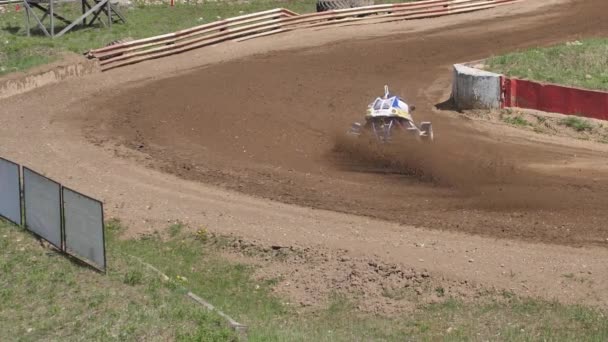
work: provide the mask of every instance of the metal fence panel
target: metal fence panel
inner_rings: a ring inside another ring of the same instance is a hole
[[[7,160],[0,158],[0,216],[5,218],[18,225],[22,225],[22,215],[20,191],[20,174],[19,165]]]
[[[66,252],[90,262],[96,267],[104,271],[106,266],[105,255],[105,240],[103,226],[103,207],[101,202],[64,187],[63,190],[64,212],[65,234]]]
[[[48,241],[56,247],[62,250],[61,215],[61,186],[60,184],[25,167],[23,169],[25,216],[25,224],[27,229]]]

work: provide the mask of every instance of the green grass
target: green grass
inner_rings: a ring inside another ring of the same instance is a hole
[[[516,341],[547,340],[573,340],[602,341],[608,339],[608,323],[603,312],[581,306],[566,306],[553,302],[519,298],[510,293],[487,295],[478,300],[465,302],[452,298],[441,304],[422,305],[412,312],[387,318],[356,310],[358,300],[336,293],[329,299],[326,307],[311,311],[300,312],[299,306],[272,294],[273,280],[261,281],[252,279],[253,267],[224,260],[217,250],[217,244],[227,241],[210,236],[204,229],[192,234],[185,229],[169,234],[153,234],[136,239],[118,239],[123,228],[116,221],[107,225],[109,274],[105,276],[71,262],[60,255],[43,248],[28,234],[17,228],[0,222],[0,301],[0,330],[6,336],[22,336],[24,340],[182,340],[200,341],[229,340],[234,337],[217,318],[186,299],[182,286],[201,296],[240,322],[249,325],[249,341],[389,341],[420,340],[438,341],[503,340]],[[163,282],[128,255],[139,257],[167,274],[174,282]],[[437,294],[444,294],[444,289],[437,287]],[[394,300],[400,300],[400,295],[396,293]]]
[[[563,119],[559,122],[560,124],[571,128],[579,132],[590,131],[592,131],[594,126],[588,121],[574,116],[571,116],[564,119]]]
[[[499,295],[467,303],[452,298],[442,304],[422,306],[412,313],[388,318],[365,313],[356,309],[357,300],[337,293],[329,299],[327,307],[313,312],[299,313],[299,303],[289,303],[289,299],[271,296],[271,288],[275,281],[253,281],[251,276],[255,269],[243,264],[226,263],[214,250],[218,244],[225,245],[231,242],[210,236],[204,228],[192,233],[185,230],[171,238],[164,238],[159,234],[153,234],[137,240],[117,240],[119,250],[126,250],[154,265],[174,279],[185,278],[183,284],[194,292],[209,300],[238,321],[249,326],[249,340],[254,341],[369,341],[436,340],[463,341],[484,339],[495,340],[506,336],[510,340],[569,340],[576,338],[601,341],[608,337],[608,323],[601,312],[578,306],[564,306],[557,303],[518,298],[512,295]],[[413,300],[408,294],[395,292],[386,295],[395,300]],[[439,297],[445,295],[445,290],[440,287],[435,289]]]
[[[169,233],[171,237],[174,237],[180,234],[184,228],[185,227],[183,223],[179,222],[178,222],[169,226]]]
[[[532,124],[524,118],[520,116],[507,116],[502,118],[503,121],[508,124],[518,126],[531,126]]]
[[[61,255],[41,246],[32,236],[20,229],[0,221],[0,330],[4,341],[13,340],[33,341],[46,340],[71,341],[75,340],[124,341],[142,340],[151,341],[177,340],[182,341],[221,341],[234,340],[235,336],[223,323],[220,317],[196,306],[184,296],[183,291],[160,281],[156,275],[145,270],[136,262],[117,253],[116,249],[111,248],[109,259],[111,264],[107,275],[103,275],[86,267],[79,266]]]
[[[608,42],[608,38],[597,38],[563,44],[545,48],[535,48],[490,58],[487,62],[489,70],[511,76],[528,79],[591,89],[608,90]]]

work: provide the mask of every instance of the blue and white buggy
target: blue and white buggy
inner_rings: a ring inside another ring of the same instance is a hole
[[[364,124],[358,123],[353,123],[348,133],[355,136],[368,135],[382,143],[388,143],[400,137],[414,137],[419,140],[424,141],[433,141],[433,132],[431,122],[421,122],[420,127],[416,126],[411,115],[415,108],[414,106],[409,106],[398,96],[389,93],[388,86],[385,86],[385,95],[381,98],[379,97],[368,106]]]

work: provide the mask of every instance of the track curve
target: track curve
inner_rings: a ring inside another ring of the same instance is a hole
[[[595,169],[582,169],[574,174],[533,170],[527,166],[533,163],[568,163],[574,154],[591,159],[606,158],[600,153],[567,146],[521,141],[478,131],[449,112],[434,111],[433,107],[446,98],[445,91],[449,86],[449,66],[453,63],[476,59],[520,48],[586,36],[608,35],[608,23],[604,18],[608,5],[604,0],[574,1],[557,8],[511,17],[455,25],[446,29],[342,42],[315,48],[272,53],[210,66],[187,74],[152,82],[101,102],[97,111],[105,114],[88,120],[89,127],[106,127],[89,132],[97,138],[113,139],[152,156],[157,167],[185,178],[197,180],[280,201],[380,218],[414,225],[508,238],[519,238],[569,244],[602,243],[608,234],[604,224],[608,218],[603,209],[608,202],[608,188],[601,181],[607,179],[605,172]],[[369,100],[380,93],[385,83],[419,107],[416,120],[432,120],[438,140],[434,148],[384,156],[365,148],[352,152],[341,147],[340,135],[351,121],[359,119]],[[413,165],[441,182],[428,182],[404,173],[402,167],[387,166],[387,160],[396,160],[409,166]]]

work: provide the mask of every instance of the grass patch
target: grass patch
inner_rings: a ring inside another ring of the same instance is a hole
[[[178,222],[169,226],[169,233],[170,237],[174,237],[180,234],[184,228],[184,224],[180,222]]]
[[[515,77],[579,87],[603,90],[608,90],[608,42],[608,38],[597,38],[567,43],[545,48],[535,48],[490,58],[487,62],[489,70]]]
[[[569,117],[562,119],[559,123],[564,126],[570,127],[578,132],[591,131],[593,130],[593,125],[588,121],[575,116],[569,116]]]
[[[31,236],[19,228],[0,222],[0,299],[3,304],[0,308],[0,330],[7,336],[21,336],[27,340],[164,340],[229,341],[235,338],[220,322],[216,316],[201,309],[186,298],[180,284],[208,300],[240,322],[249,325],[249,341],[372,341],[435,340],[463,341],[478,340],[608,340],[608,323],[603,312],[580,306],[566,306],[553,302],[517,298],[514,294],[487,296],[472,303],[448,298],[444,303],[422,306],[413,312],[388,318],[359,311],[355,299],[336,293],[329,299],[326,307],[313,311],[299,312],[299,306],[272,294],[273,281],[256,281],[252,279],[253,268],[247,265],[229,262],[219,256],[211,238],[199,239],[200,232],[192,233],[182,231],[171,237],[158,233],[131,240],[117,239],[122,229],[116,221],[107,224],[109,273],[105,276],[72,263],[59,255],[41,247]],[[141,258],[163,271],[176,282],[162,282],[155,273],[150,273],[127,254]],[[443,296],[444,288],[436,287],[437,294]]]
[[[100,274],[88,268],[78,266],[59,254],[42,247],[33,237],[21,229],[0,221],[0,322],[0,330],[5,337],[18,337],[24,341],[46,340],[69,341],[73,340],[158,341],[174,340],[221,341],[235,340],[235,336],[223,324],[221,318],[194,305],[180,291],[159,280],[155,274],[149,273],[133,260],[117,254],[115,249],[111,249],[109,257],[111,266],[107,275]]]
[[[532,126],[532,124],[524,118],[520,116],[507,116],[502,118],[503,121],[508,124],[512,125],[525,127],[526,126]]]

